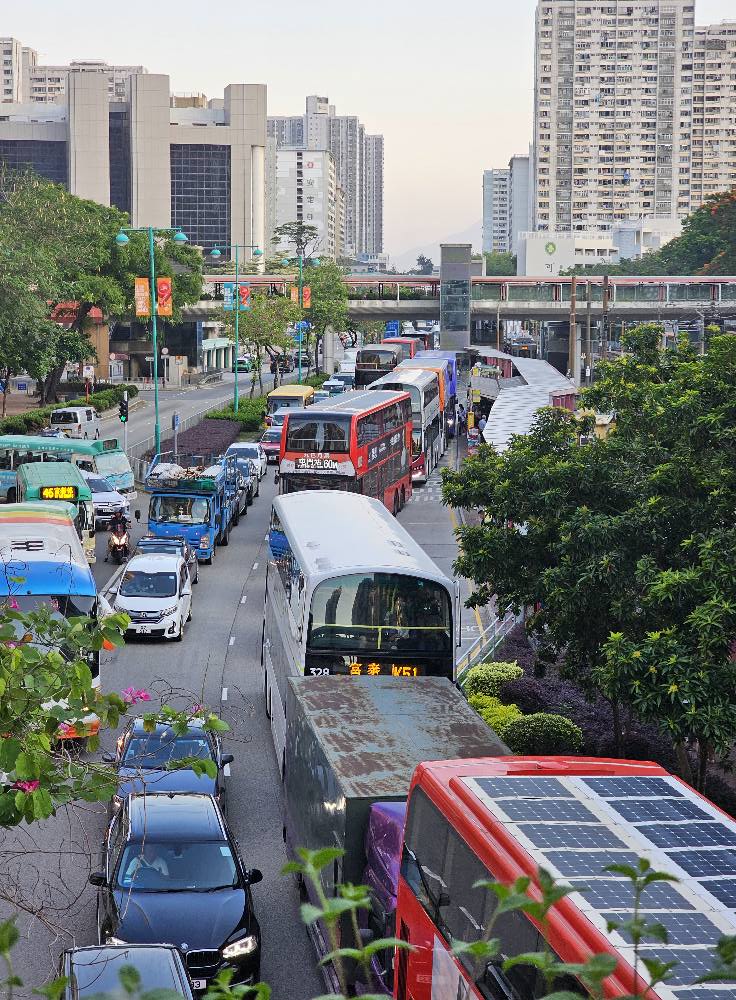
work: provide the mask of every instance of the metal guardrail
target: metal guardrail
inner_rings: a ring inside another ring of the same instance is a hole
[[[468,671],[476,664],[483,661],[493,654],[498,646],[508,633],[523,619],[523,618],[508,609],[503,618],[497,618],[488,628],[484,630],[463,655],[456,665],[456,682],[460,685]]]

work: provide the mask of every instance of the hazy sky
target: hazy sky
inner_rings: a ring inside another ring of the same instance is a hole
[[[174,92],[204,91],[208,96],[221,96],[225,84],[239,82],[267,83],[269,114],[302,114],[305,94],[327,95],[339,113],[358,115],[369,131],[385,135],[385,249],[392,254],[460,232],[481,218],[481,170],[506,164],[511,153],[526,151],[531,134],[534,0],[373,0],[369,3],[346,0],[281,0],[275,3],[268,0],[126,0],[114,3],[89,0],[0,0],[0,35],[12,35],[38,50],[41,62],[62,63],[77,58],[101,58],[109,62],[143,64],[152,72],[169,73]],[[736,0],[696,0],[696,22],[701,24],[736,16]]]

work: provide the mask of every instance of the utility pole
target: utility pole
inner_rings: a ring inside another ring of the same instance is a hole
[[[577,331],[577,319],[576,315],[577,301],[577,277],[573,275],[571,279],[570,296],[569,340],[568,351],[568,365],[569,375],[574,381],[575,375],[576,349]]]
[[[500,297],[497,304],[496,323],[496,348],[500,353],[501,347],[500,322]]]
[[[585,376],[585,384],[592,384],[592,374],[593,370],[592,355],[591,329],[592,317],[592,293],[593,285],[589,280],[587,286],[586,323],[585,357],[586,361]]]
[[[601,339],[602,337],[601,350],[601,357],[606,360],[608,351],[608,319],[609,305],[610,279],[608,274],[605,274],[603,280],[602,320]]]

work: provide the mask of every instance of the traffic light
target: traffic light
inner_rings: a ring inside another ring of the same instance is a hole
[[[121,423],[126,423],[128,420],[128,395],[126,390],[120,402],[119,407],[119,418]]]

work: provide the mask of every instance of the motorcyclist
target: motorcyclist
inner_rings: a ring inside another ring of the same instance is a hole
[[[110,536],[108,540],[107,552],[105,556],[106,563],[113,549],[113,539],[116,535],[118,538],[127,532],[127,523],[125,515],[123,511],[118,511],[113,514],[109,524]]]

